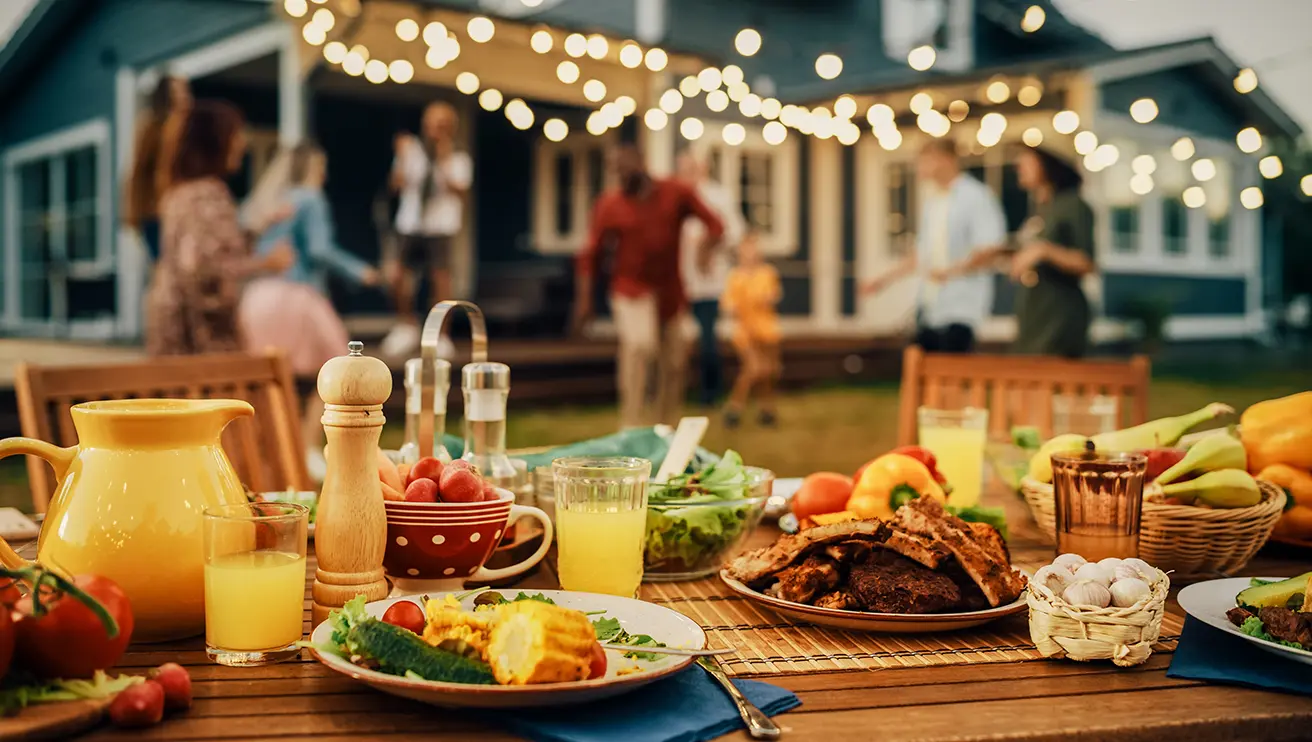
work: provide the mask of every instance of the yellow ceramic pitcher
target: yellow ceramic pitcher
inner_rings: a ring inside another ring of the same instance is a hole
[[[254,415],[252,406],[244,401],[139,399],[83,403],[70,408],[80,444],[66,449],[26,437],[0,440],[0,458],[18,454],[36,455],[51,463],[59,483],[39,538],[37,560],[43,564],[70,574],[100,574],[117,582],[128,595],[135,618],[134,641],[167,641],[197,635],[205,631],[202,512],[212,505],[246,502],[245,492],[220,443],[221,431],[235,418]],[[5,546],[0,558],[11,562],[16,555]]]

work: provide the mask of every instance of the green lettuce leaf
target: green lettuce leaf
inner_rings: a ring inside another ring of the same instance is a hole
[[[1277,639],[1266,632],[1264,625],[1259,617],[1255,616],[1249,616],[1239,628],[1241,632],[1259,639],[1288,647],[1299,649],[1307,649],[1302,645],[1295,642],[1290,642]]]

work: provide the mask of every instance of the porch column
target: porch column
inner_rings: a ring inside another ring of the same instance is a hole
[[[641,124],[646,162],[649,172],[659,177],[671,175],[674,171],[675,142],[677,123],[675,116],[671,116],[668,125],[660,131],[654,131]],[[641,103],[634,119],[641,121],[646,109],[656,107],[662,93],[671,86],[672,76],[667,72],[650,74],[646,100]]]
[[[306,107],[304,82],[313,64],[308,67],[304,62],[296,26],[284,23],[283,36],[278,53],[278,134],[280,144],[286,147],[294,146],[305,138]]]
[[[839,323],[841,314],[842,240],[842,202],[841,144],[831,137],[824,140],[816,139],[810,142],[810,215],[810,239],[812,286],[812,321],[818,328],[835,328]]]

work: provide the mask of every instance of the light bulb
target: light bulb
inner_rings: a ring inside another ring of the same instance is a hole
[[[586,37],[578,33],[571,33],[565,38],[564,45],[564,49],[569,56],[577,58],[587,54],[588,44]]]
[[[631,115],[636,111],[636,100],[630,96],[626,95],[621,95],[616,98],[614,102],[620,109],[625,117]]]
[[[745,141],[746,135],[745,127],[738,123],[729,123],[724,126],[722,130],[722,137],[725,143],[731,146],[736,146],[740,145]]]
[[[782,105],[776,98],[766,98],[761,101],[761,116],[767,119],[776,119],[780,116],[782,109]]]
[[[737,65],[731,64],[724,67],[721,72],[723,83],[728,86],[744,82],[745,78],[743,70]]]
[[[774,145],[781,144],[787,138],[787,130],[785,126],[778,121],[770,121],[765,124],[762,130],[762,137],[767,144]]]
[[[1262,137],[1258,130],[1254,127],[1249,126],[1239,131],[1236,137],[1236,143],[1240,150],[1246,153],[1253,153],[1262,148]]]
[[[1043,143],[1043,134],[1041,130],[1036,127],[1030,127],[1025,130],[1022,135],[1022,140],[1025,145],[1032,147],[1037,147]]]
[[[1158,114],[1158,107],[1155,101],[1150,98],[1141,98],[1134,101],[1131,105],[1129,111],[1132,119],[1138,123],[1143,124],[1147,124],[1156,118]]]
[[[1031,5],[1026,10],[1021,21],[1021,29],[1027,33],[1033,33],[1041,29],[1046,20],[1046,13],[1044,9],[1037,5]]]
[[[347,46],[339,41],[334,41],[326,44],[323,50],[325,60],[333,64],[341,64],[345,58],[348,52]]]
[[[342,68],[345,73],[352,76],[358,76],[363,74],[366,64],[366,58],[354,50],[350,50],[342,61]]]
[[[580,75],[580,71],[577,64],[568,60],[559,63],[556,69],[556,76],[562,83],[571,84],[577,81]]]
[[[1192,186],[1185,189],[1182,195],[1182,200],[1185,205],[1190,208],[1200,208],[1206,204],[1206,195],[1203,189],[1198,186]]]
[[[700,120],[693,117],[683,119],[680,125],[680,134],[686,139],[691,140],[695,140],[701,137],[704,132],[704,126]]]
[[[608,127],[613,128],[621,125],[624,118],[624,114],[621,108],[613,101],[602,106],[599,113],[602,119]]]
[[[925,45],[913,48],[908,54],[907,61],[909,66],[914,70],[919,71],[926,71],[933,67],[936,61],[936,51],[933,46]]]
[[[450,61],[444,49],[440,47],[430,47],[425,54],[425,62],[430,68],[437,69],[443,69]]]
[[[754,117],[762,114],[762,102],[760,98],[754,94],[749,94],[739,102],[739,110],[742,115],[749,117]]]
[[[599,136],[607,131],[607,126],[603,121],[599,113],[594,111],[587,119],[585,128],[591,134],[595,136]]]
[[[1241,94],[1246,94],[1250,93],[1258,87],[1258,80],[1255,72],[1250,68],[1243,68],[1238,72],[1233,81],[1234,89]]]
[[[1154,157],[1148,154],[1143,154],[1135,157],[1131,162],[1131,168],[1134,173],[1140,175],[1151,175],[1157,171],[1157,163]]]
[[[406,83],[413,79],[414,69],[412,63],[406,60],[401,59],[392,61],[388,67],[389,75],[393,82],[400,84]]]
[[[1074,148],[1077,153],[1081,155],[1089,155],[1098,147],[1098,138],[1092,131],[1082,131],[1075,135],[1073,142]]]
[[[700,72],[697,76],[698,83],[703,91],[709,92],[718,89],[721,85],[723,81],[722,74],[718,68],[712,67],[707,67]]]
[[[995,104],[1000,104],[1005,102],[1010,96],[1010,88],[1005,81],[997,80],[988,85],[985,92],[988,100]]]
[[[589,57],[598,60],[604,59],[609,51],[609,44],[606,38],[599,34],[593,34],[587,38],[587,53]]]
[[[1076,112],[1068,110],[1064,110],[1055,114],[1053,118],[1053,127],[1055,131],[1061,134],[1069,134],[1075,131],[1079,127],[1080,119]]]
[[[308,11],[308,5],[306,0],[285,0],[284,5],[285,11],[291,16],[297,18],[303,17]]]
[[[1246,187],[1240,193],[1240,202],[1246,209],[1253,210],[1263,207],[1264,199],[1263,193],[1259,187]]]
[[[987,129],[991,131],[996,131],[999,135],[1006,130],[1007,120],[1001,113],[992,112],[984,115],[981,119],[980,124],[981,129]]]
[[[709,109],[714,112],[721,112],[727,109],[729,102],[729,97],[725,91],[717,89],[707,94],[705,103]]]
[[[818,56],[815,61],[815,68],[817,75],[824,79],[829,80],[837,78],[841,73],[843,69],[843,63],[840,57],[832,53],[826,53]]]
[[[1304,196],[1312,197],[1312,174],[1304,175],[1300,180],[1300,189]]]
[[[1109,143],[1105,143],[1100,145],[1094,150],[1093,155],[1102,167],[1109,167],[1115,164],[1119,159],[1119,149],[1114,145]]]
[[[893,125],[895,117],[893,109],[889,106],[883,103],[876,103],[869,108],[866,113],[866,117],[869,124],[873,127],[877,127],[885,125]]]
[[[480,81],[477,75],[471,72],[466,71],[458,74],[455,81],[457,89],[463,94],[470,95],[478,91],[480,85]]]
[[[659,131],[664,129],[668,124],[668,116],[666,112],[658,108],[654,108],[648,110],[644,115],[644,122],[647,127],[654,131]]]
[[[304,26],[302,33],[304,40],[309,44],[316,46],[325,43],[327,34],[323,28],[311,22]]]
[[[1170,149],[1171,154],[1177,161],[1184,161],[1193,157],[1196,151],[1195,146],[1191,139],[1187,137],[1182,137],[1173,143]]]
[[[660,71],[664,70],[668,63],[668,56],[662,49],[656,48],[652,48],[647,51],[644,58],[645,66],[652,71]]]
[[[479,95],[478,100],[480,107],[487,111],[495,111],[502,105],[503,97],[499,90],[492,88],[484,89]]]
[[[738,103],[750,93],[750,88],[745,82],[737,82],[727,86],[727,93],[730,100]]]
[[[849,119],[856,115],[857,109],[857,103],[853,97],[845,95],[840,97],[835,101],[834,108],[835,115],[844,119]]]
[[[883,132],[878,136],[878,140],[881,147],[887,151],[892,151],[897,150],[903,141],[902,135],[895,127],[885,132]]]
[[[969,104],[963,100],[957,99],[949,103],[947,111],[951,121],[960,123],[965,120],[969,114]]]
[[[661,110],[669,114],[677,113],[682,107],[684,98],[677,90],[671,89],[665,91],[660,97],[658,104]]]
[[[1275,155],[1270,155],[1262,158],[1259,162],[1259,171],[1263,177],[1270,179],[1279,178],[1283,173],[1283,164],[1279,157]]]
[[[540,54],[546,54],[551,50],[554,44],[554,40],[552,34],[546,30],[537,30],[532,35],[530,39],[530,46],[532,50]]]
[[[388,65],[380,59],[371,59],[366,63],[364,71],[365,78],[370,82],[375,84],[379,84],[387,80],[389,74]]]
[[[682,95],[687,98],[692,98],[698,95],[701,91],[701,87],[697,77],[692,75],[683,77],[679,84],[679,90]]]
[[[467,31],[469,38],[477,43],[485,43],[491,40],[495,32],[495,26],[492,20],[483,16],[475,16],[468,21],[467,26]]]
[[[741,55],[750,57],[754,55],[760,50],[762,43],[761,35],[755,29],[749,28],[744,28],[738,32],[735,38],[735,48]]]
[[[1205,158],[1201,158],[1192,162],[1191,171],[1195,179],[1201,182],[1205,182],[1214,178],[1218,172],[1215,164],[1211,159]]]
[[[1032,107],[1038,104],[1042,98],[1042,88],[1033,84],[1026,84],[1020,88],[1017,94],[1017,101],[1023,106],[1028,107]]]
[[[912,113],[920,114],[933,107],[933,98],[926,92],[921,91],[913,95],[909,103],[909,107]]]
[[[606,95],[606,85],[599,80],[591,79],[584,83],[582,89],[584,97],[588,100],[594,102],[601,101]]]
[[[331,10],[324,8],[320,8],[313,14],[311,22],[323,29],[325,32],[331,30],[335,24],[335,17]]]
[[[395,32],[399,39],[403,41],[410,42],[417,39],[420,31],[418,24],[415,20],[408,18],[398,21],[395,27]]]
[[[618,57],[621,64],[627,68],[633,69],[642,65],[643,59],[643,53],[641,49],[638,45],[632,43],[628,43],[621,47]]]
[[[425,25],[422,34],[423,41],[431,47],[436,45],[448,38],[448,31],[445,25],[440,22],[431,22]]]
[[[543,126],[543,131],[544,135],[549,141],[556,142],[560,142],[568,136],[568,125],[562,119],[556,118],[551,118],[546,121]]]
[[[1154,186],[1154,181],[1150,174],[1144,173],[1138,173],[1131,177],[1130,182],[1131,191],[1137,195],[1143,196],[1151,192]]]

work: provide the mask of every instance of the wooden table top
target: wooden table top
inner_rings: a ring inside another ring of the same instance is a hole
[[[849,736],[875,740],[1105,740],[1115,742],[1177,738],[1197,742],[1216,740],[1305,739],[1312,737],[1312,698],[1167,678],[1170,655],[1154,655],[1143,667],[1120,670],[1107,663],[1085,665],[1065,660],[760,677],[799,694],[803,706],[777,718],[788,739],[811,740]],[[260,668],[228,668],[207,661],[202,638],[168,645],[133,645],[120,666],[128,672],[142,672],[171,660],[187,666],[194,680],[195,705],[191,711],[142,732],[123,732],[104,727],[83,737],[88,740],[131,738],[191,740],[223,740],[472,739],[488,742],[520,738],[458,711],[438,709],[378,693],[306,659]],[[1037,541],[1032,522],[1017,497],[992,494],[990,500],[1007,504],[1013,550],[1050,557],[1052,550]],[[1305,571],[1307,558],[1262,555],[1249,566],[1248,574],[1282,575]],[[542,589],[558,586],[554,572],[544,565],[516,587]],[[777,532],[763,527],[754,540],[767,543]],[[744,731],[723,739],[749,740]],[[306,631],[310,629],[307,598]],[[1255,650],[1254,661],[1265,659]]]

